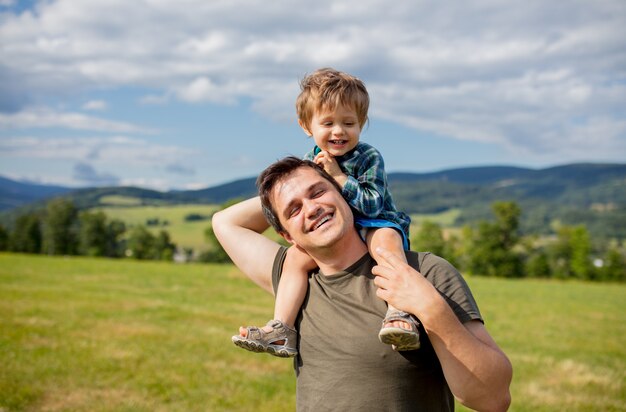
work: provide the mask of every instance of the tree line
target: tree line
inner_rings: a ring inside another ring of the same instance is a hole
[[[102,211],[79,211],[71,201],[61,198],[48,202],[42,211],[26,213],[17,217],[10,232],[0,225],[0,250],[28,253],[39,253],[51,255],[77,255],[119,258],[124,257],[131,257],[138,259],[172,260],[177,247],[170,239],[169,233],[162,230],[155,235],[142,225],[128,228],[124,222],[116,219],[110,220]]]
[[[615,240],[594,244],[585,225],[558,225],[553,236],[521,236],[519,228],[521,210],[515,202],[494,202],[491,209],[495,218],[491,221],[481,221],[475,226],[465,225],[459,235],[451,235],[444,237],[442,226],[426,220],[412,238],[413,248],[423,251],[429,251],[445,258],[463,272],[477,275],[514,278],[522,278],[526,277],[591,280],[596,281],[626,281],[626,245]]]
[[[515,278],[534,277],[626,282],[626,244],[621,244],[616,240],[595,245],[585,225],[555,227],[553,236],[521,236],[520,227],[521,208],[514,202],[494,202],[492,206],[493,219],[466,226],[457,234],[447,234],[442,226],[430,221],[424,221],[412,236],[411,241],[413,250],[429,251],[445,258],[464,273],[487,276]],[[141,259],[172,260],[177,252],[189,260],[208,262],[230,262],[229,258],[217,240],[210,225],[205,230],[204,235],[209,249],[192,258],[193,250],[179,250],[165,229],[154,234],[143,225],[128,227],[121,220],[109,219],[102,211],[78,210],[70,200],[60,198],[50,201],[42,211],[23,214],[17,218],[11,231],[0,225],[0,250],[55,255],[77,255]],[[222,206],[228,207],[232,201]]]

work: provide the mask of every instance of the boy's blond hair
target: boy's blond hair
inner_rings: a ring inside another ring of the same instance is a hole
[[[303,126],[309,128],[313,115],[320,110],[333,110],[340,104],[355,109],[360,127],[363,128],[368,119],[369,97],[367,90],[363,82],[355,76],[329,68],[322,68],[309,75],[305,76],[300,83],[301,91],[296,101],[296,109],[298,118]]]

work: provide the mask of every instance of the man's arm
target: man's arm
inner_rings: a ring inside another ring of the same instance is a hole
[[[425,329],[442,366],[445,378],[453,394],[461,403],[470,408],[481,411],[507,411],[511,400],[509,387],[512,377],[512,367],[510,361],[491,337],[482,323],[478,321],[472,321],[462,324],[434,286],[423,276],[400,258],[385,250],[378,250],[386,262],[386,266],[377,265],[372,272],[376,275],[375,284],[379,287],[377,295],[399,309],[412,313],[419,318]]]
[[[236,204],[214,214],[212,221],[213,229],[218,240],[237,267],[259,286],[273,295],[272,280],[272,269],[275,257],[280,247],[278,243],[268,238],[262,234],[269,226],[263,214],[259,197],[255,197]]]

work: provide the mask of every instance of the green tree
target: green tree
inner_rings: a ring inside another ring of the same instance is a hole
[[[526,276],[531,277],[542,277],[546,278],[551,276],[551,270],[548,257],[546,253],[541,250],[539,250],[532,253],[529,257],[526,263],[525,268],[525,272]]]
[[[449,236],[449,238],[445,239],[442,227],[438,224],[425,219],[411,242],[412,246],[415,250],[428,251],[447,260],[453,265],[458,267],[458,262],[456,249],[459,239],[453,236]]]
[[[428,220],[424,220],[412,241],[413,246],[417,248],[417,250],[424,251],[428,251],[439,256],[444,257],[445,251],[445,242],[441,226],[438,224]]]
[[[43,252],[52,255],[71,255],[76,254],[78,243],[77,228],[78,224],[77,215],[77,209],[71,201],[60,198],[48,202],[43,221]]]
[[[0,225],[0,251],[5,251],[9,249],[9,233],[3,225]]]
[[[165,260],[169,261],[173,260],[174,254],[176,250],[176,245],[172,242],[171,242],[169,233],[167,231],[161,230],[155,238],[153,248],[153,258],[160,260]]]
[[[113,219],[106,224],[106,235],[105,256],[110,257],[120,257],[124,256],[125,250],[126,242],[123,238],[124,233],[126,232],[126,227],[124,222],[117,219]]]
[[[94,212],[85,211],[79,214],[80,229],[79,232],[79,250],[81,254],[89,256],[105,256],[107,248],[107,227],[106,216],[102,211]]]
[[[41,220],[39,216],[33,213],[29,213],[20,216],[16,219],[14,227],[9,238],[9,249],[16,252],[31,253],[41,253],[42,249],[42,241]]]
[[[495,222],[480,221],[477,231],[473,232],[472,245],[469,251],[469,270],[474,274],[490,276],[511,277],[519,277],[523,275],[521,258],[514,249],[519,240],[518,230],[521,211],[517,204],[513,202],[496,202],[491,206],[496,218]]]
[[[154,252],[155,236],[142,225],[138,225],[131,230],[128,238],[127,245],[131,256],[136,259],[152,259],[154,256]]]
[[[577,278],[587,280],[593,278],[593,268],[590,256],[591,248],[591,241],[587,230],[585,226],[579,225],[574,227],[573,227],[570,240],[571,242],[571,267],[573,275]]]
[[[554,277],[565,279],[569,278],[588,279],[593,279],[593,270],[590,257],[591,245],[588,233],[586,227],[582,225],[576,226],[561,226],[557,228],[557,239],[549,248],[550,263]]]
[[[599,271],[602,280],[623,282],[626,281],[626,258],[617,247],[611,245],[608,249],[603,260],[603,265]]]

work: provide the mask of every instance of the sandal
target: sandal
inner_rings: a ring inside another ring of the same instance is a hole
[[[388,310],[382,322],[382,327],[379,333],[379,339],[382,343],[392,345],[393,349],[397,351],[405,351],[419,349],[420,343],[418,327],[419,327],[419,322],[415,316],[406,312],[395,310]],[[400,321],[405,322],[410,325],[410,330],[393,326],[385,327],[389,322],[390,323],[394,321]]]
[[[262,329],[257,327],[247,327],[247,336],[245,337],[238,335],[232,336],[232,342],[237,346],[250,351],[258,353],[268,353],[275,356],[284,358],[293,357],[298,353],[296,348],[297,342],[297,331],[287,326],[282,322],[278,320],[271,320],[266,324],[272,328],[272,332],[266,332]],[[277,341],[285,341],[281,344],[276,344]]]

